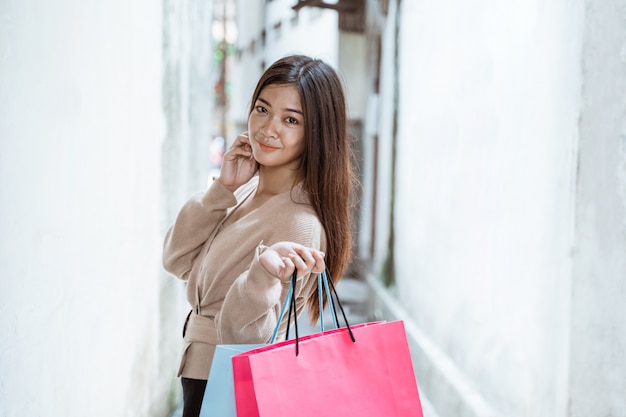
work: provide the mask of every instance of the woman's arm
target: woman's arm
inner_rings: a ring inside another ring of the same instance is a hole
[[[237,202],[234,193],[250,181],[258,169],[258,163],[253,159],[247,131],[237,136],[232,146],[224,155],[219,177],[211,185],[205,194],[196,196],[189,201],[182,209],[175,223],[169,230],[166,236],[164,246],[163,264],[166,270],[183,279],[187,279],[195,259],[201,250],[205,242],[211,237],[219,223],[225,216],[227,208],[234,206]]]
[[[224,217],[228,208],[234,206],[237,201],[234,194],[217,181],[214,181],[205,193],[194,196],[183,206],[174,223],[167,232],[164,243],[163,256],[163,265],[167,271],[182,279],[187,279],[195,259],[205,243],[209,239]]]
[[[290,278],[295,266],[298,271],[298,279],[295,294],[299,312],[312,290],[311,278],[316,273],[325,270],[324,255],[320,250],[321,226],[316,222],[317,229],[314,238],[302,239],[308,246],[295,242],[280,242],[270,246],[259,245],[249,269],[237,278],[227,293],[220,314],[215,318],[221,343],[257,343],[269,341],[276,325],[281,308],[288,291]]]

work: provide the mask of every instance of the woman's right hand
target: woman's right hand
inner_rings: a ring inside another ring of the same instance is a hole
[[[319,273],[324,271],[326,267],[324,253],[316,249],[307,247],[293,242],[285,242],[276,243],[268,247],[261,244],[260,249],[259,261],[264,268],[272,275],[277,277],[284,282],[289,282],[291,276],[297,267],[298,278],[305,276],[311,273]]]
[[[250,180],[258,170],[258,162],[253,158],[252,151],[249,141],[248,133],[245,132],[237,136],[237,137],[229,149],[224,154],[220,174],[218,181],[232,192]]]

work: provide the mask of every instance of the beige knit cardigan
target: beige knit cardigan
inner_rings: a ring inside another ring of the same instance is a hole
[[[179,377],[207,380],[216,344],[268,343],[273,333],[281,307],[288,290],[288,284],[268,273],[258,260],[262,244],[269,246],[280,241],[290,241],[325,251],[325,235],[321,224],[300,184],[289,192],[275,195],[258,208],[224,227],[224,221],[242,202],[254,195],[258,185],[258,177],[254,177],[233,194],[218,181],[214,181],[205,193],[197,194],[185,204],[174,223],[167,232],[164,243],[163,262],[165,269],[179,278],[187,281],[187,299],[193,308],[187,324],[182,356],[178,372]],[[309,275],[299,280],[296,289],[297,314],[301,314],[306,298],[316,287],[316,280]],[[278,341],[285,336],[286,316],[281,323]]]

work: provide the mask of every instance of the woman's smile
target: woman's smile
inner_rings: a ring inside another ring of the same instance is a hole
[[[277,150],[280,148],[266,144],[258,140],[257,141],[257,142],[261,151],[266,152],[272,152]]]

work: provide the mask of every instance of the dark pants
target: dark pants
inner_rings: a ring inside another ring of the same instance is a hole
[[[204,394],[207,383],[207,380],[201,380],[185,378],[183,377],[181,381],[183,392],[183,412],[182,417],[199,417]]]

